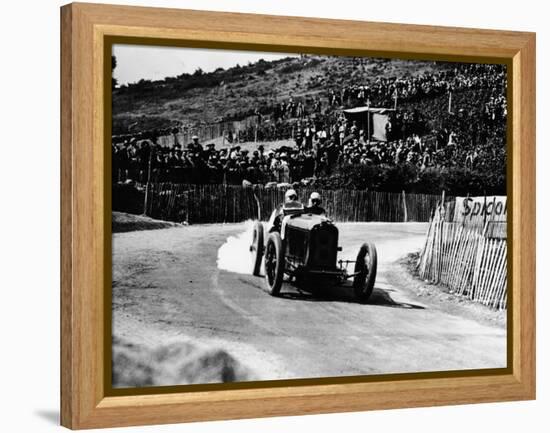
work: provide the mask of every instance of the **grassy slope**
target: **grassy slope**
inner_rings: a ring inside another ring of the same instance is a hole
[[[437,65],[432,62],[413,62],[401,60],[367,59],[360,63],[352,58],[308,56],[304,58],[290,57],[278,61],[256,63],[242,67],[216,71],[202,76],[208,87],[194,85],[192,76],[181,76],[116,90],[113,95],[114,132],[122,133],[128,124],[139,121],[137,129],[162,128],[178,122],[191,125],[200,122],[212,122],[222,117],[234,116],[239,118],[252,108],[287,99],[291,96],[299,98],[325,98],[327,90],[332,87],[339,88],[344,84],[365,83],[378,77],[383,77],[419,75],[425,72],[450,67],[444,64]]]

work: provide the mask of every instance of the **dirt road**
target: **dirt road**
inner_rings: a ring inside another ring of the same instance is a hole
[[[417,297],[410,286],[410,279],[400,277],[395,263],[400,257],[421,247],[427,226],[419,223],[377,223],[339,224],[342,256],[353,259],[361,243],[366,239],[376,243],[379,257],[379,270],[374,292],[368,305],[355,303],[350,287],[331,290],[323,298],[300,292],[288,285],[283,286],[282,298],[274,298],[265,291],[263,278],[219,269],[217,263],[218,250],[228,238],[244,233],[244,224],[207,225],[115,234],[113,242],[113,333],[117,336],[152,345],[176,338],[193,339],[207,345],[220,346],[255,370],[258,377],[265,380],[273,379],[506,367],[506,332],[503,326],[489,324],[448,308],[440,308]],[[238,245],[238,238],[231,238]]]

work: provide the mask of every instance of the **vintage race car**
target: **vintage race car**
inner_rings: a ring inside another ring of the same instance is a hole
[[[355,296],[362,302],[367,301],[373,290],[377,269],[377,252],[374,243],[364,243],[360,248],[355,260],[338,260],[337,253],[342,250],[338,245],[339,230],[328,217],[310,212],[300,204],[290,203],[274,211],[266,227],[259,221],[255,221],[250,249],[252,256],[252,273],[259,277],[263,259],[264,263],[266,285],[271,295],[278,296],[284,279],[294,283],[297,287],[312,290],[332,285],[342,284],[349,279],[353,279],[353,288]],[[350,264],[354,264],[354,272],[347,272]],[[264,237],[268,238],[264,244]]]

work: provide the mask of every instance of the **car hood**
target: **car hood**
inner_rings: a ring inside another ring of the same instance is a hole
[[[289,219],[287,223],[287,227],[294,227],[309,231],[314,227],[323,223],[327,224],[331,224],[331,220],[326,217],[327,216],[306,213],[294,216]]]

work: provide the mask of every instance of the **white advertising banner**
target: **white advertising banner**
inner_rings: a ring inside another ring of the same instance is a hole
[[[507,207],[507,196],[481,196],[479,197],[456,197],[454,220],[456,222],[465,222],[506,221]]]

